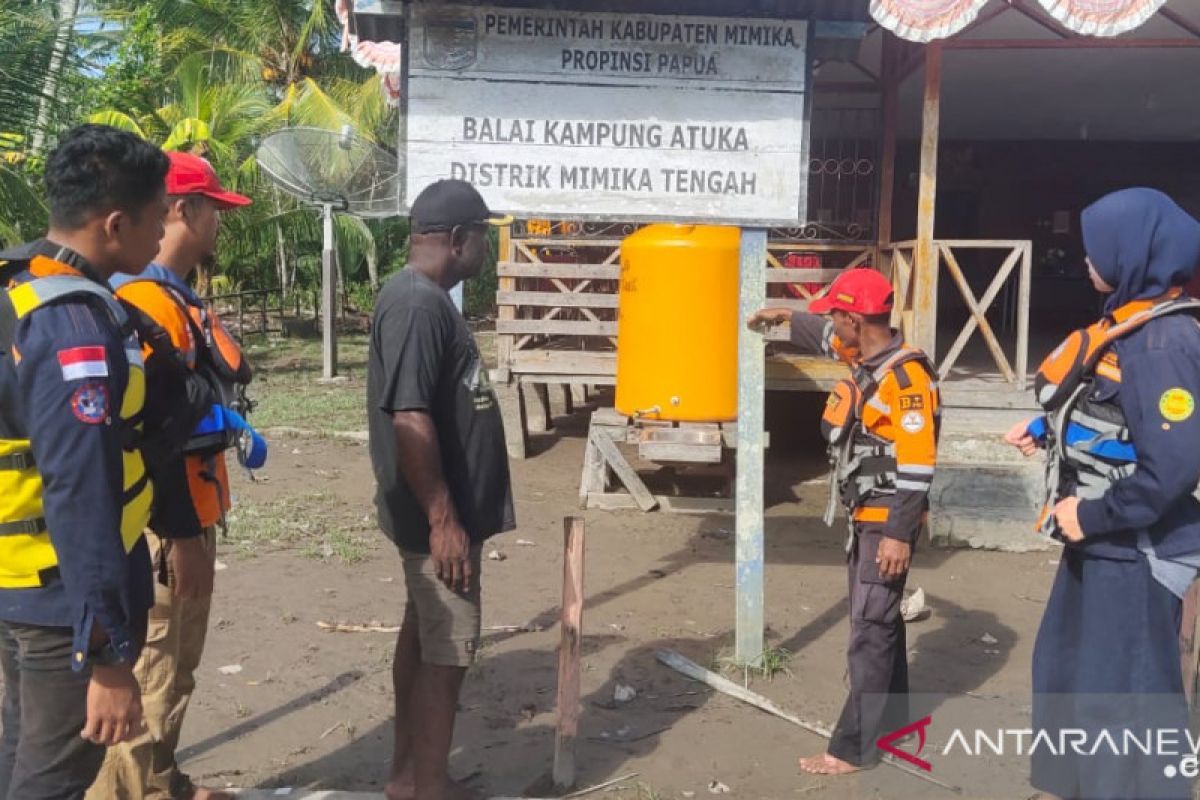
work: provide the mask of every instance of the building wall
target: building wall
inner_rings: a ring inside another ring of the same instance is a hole
[[[1193,214],[1200,218],[1200,160],[1194,143],[1077,142],[943,142],[940,149],[935,237],[962,239],[1029,239],[1033,241],[1032,328],[1050,338],[1086,321],[1096,313],[1098,299],[1087,283],[1078,217],[1083,208],[1106,193],[1133,185],[1162,189]],[[919,148],[916,142],[902,142],[898,149],[893,220],[896,242],[915,237]],[[956,289],[948,278],[939,282],[939,317],[948,327],[966,319],[966,310]],[[987,258],[969,259],[962,265],[978,297],[992,276],[996,264]]]

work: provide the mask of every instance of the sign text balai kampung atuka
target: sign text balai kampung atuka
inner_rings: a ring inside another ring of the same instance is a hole
[[[407,199],[437,177],[454,177],[474,182],[495,209],[520,215],[546,215],[581,218],[662,219],[783,224],[803,219],[806,175],[803,159],[807,27],[804,21],[588,13],[415,2],[411,7],[407,125]]]

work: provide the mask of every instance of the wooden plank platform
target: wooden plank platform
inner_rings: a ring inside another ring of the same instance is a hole
[[[728,513],[732,511],[733,498],[691,497],[672,497],[652,494],[634,467],[619,449],[618,444],[637,445],[639,459],[657,464],[686,466],[704,470],[711,475],[714,469],[728,482],[732,476],[732,463],[724,454],[736,445],[736,424],[674,422],[665,420],[630,418],[611,408],[600,408],[591,417],[580,483],[580,506],[586,509],[637,509],[645,512],[657,509],[687,513]],[[610,484],[620,485],[624,491],[610,491]]]

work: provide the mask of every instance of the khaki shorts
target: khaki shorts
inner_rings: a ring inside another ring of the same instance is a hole
[[[472,546],[469,556],[473,575],[468,590],[464,593],[452,591],[438,578],[431,555],[401,551],[407,590],[406,623],[415,620],[418,630],[422,663],[438,666],[467,667],[472,664],[479,646],[481,630],[481,586],[480,581],[482,545]]]

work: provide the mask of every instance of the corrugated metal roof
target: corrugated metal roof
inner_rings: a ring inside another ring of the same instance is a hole
[[[552,8],[569,10],[612,11],[626,13],[653,13],[740,17],[775,17],[867,22],[871,20],[867,0],[553,0],[491,0],[495,5],[531,8]]]
[[[491,0],[492,5],[516,8],[533,8],[578,11],[607,11],[625,13],[687,14],[708,16],[785,18],[818,20],[871,22],[868,0]],[[376,14],[355,12],[355,16],[376,16]]]

